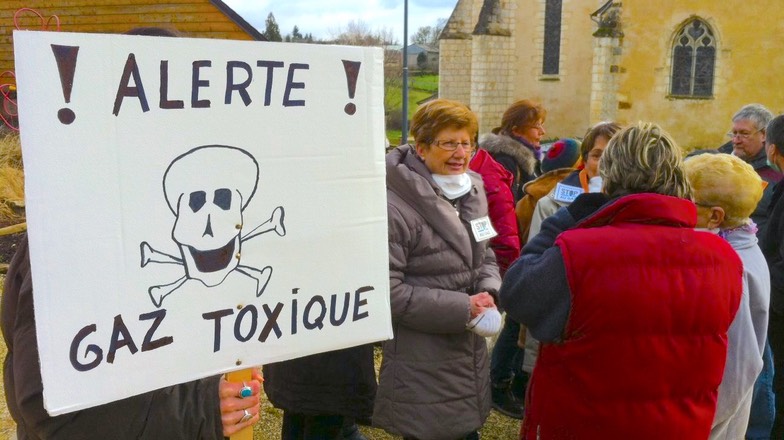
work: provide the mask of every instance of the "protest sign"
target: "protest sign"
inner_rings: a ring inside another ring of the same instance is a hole
[[[55,415],[105,403],[159,388],[233,370],[391,338],[384,173],[383,58],[381,49],[296,44],[134,36],[16,31],[14,35],[22,144],[26,178],[26,201],[36,319],[46,410]]]

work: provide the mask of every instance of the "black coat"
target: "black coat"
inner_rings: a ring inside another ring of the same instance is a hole
[[[27,237],[22,240],[10,265],[2,298],[2,331],[8,350],[4,365],[4,387],[9,411],[16,422],[18,440],[48,439],[113,440],[134,439],[171,440],[223,439],[223,429],[219,404],[218,388],[220,375],[150,392],[102,405],[54,417],[49,416],[43,406],[42,384],[35,327],[32,283]]]
[[[265,365],[263,369],[264,375],[264,389],[270,401],[276,407],[289,412],[308,415],[341,415],[358,419],[369,419],[372,414],[377,385],[374,368],[372,344],[360,346],[312,355],[287,361]]]
[[[769,221],[765,232],[760,241],[760,247],[768,264],[771,278],[771,310],[784,315],[784,199],[784,181],[775,185],[771,198],[770,203],[767,208]]]

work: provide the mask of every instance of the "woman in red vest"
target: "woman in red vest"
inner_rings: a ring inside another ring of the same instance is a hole
[[[521,439],[554,439],[708,439],[716,407],[717,390],[722,378],[727,350],[727,331],[737,311],[741,295],[742,264],[732,247],[718,236],[695,231],[696,207],[690,200],[692,191],[681,168],[681,151],[668,134],[655,124],[639,123],[617,132],[604,152],[598,169],[603,180],[603,193],[585,194],[543,222],[541,231],[525,248],[522,256],[508,270],[499,296],[508,314],[528,327],[532,335],[541,341],[540,353],[528,387]]]

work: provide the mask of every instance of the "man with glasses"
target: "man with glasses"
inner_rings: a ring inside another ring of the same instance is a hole
[[[774,185],[782,179],[782,174],[771,168],[767,163],[765,148],[765,138],[767,125],[773,117],[772,113],[761,104],[749,104],[744,106],[732,116],[732,130],[726,134],[731,139],[728,143],[719,148],[720,152],[733,154],[751,165],[754,169],[767,184],[762,198],[751,216],[752,220],[757,224],[758,230],[757,237],[761,239],[768,220],[767,208],[770,203]]]
[[[761,104],[749,104],[742,107],[732,118],[732,129],[727,135],[731,141],[719,148],[719,152],[730,153],[749,163],[760,176],[766,184],[763,195],[751,217],[758,228],[757,236],[760,241],[760,248],[765,248],[765,232],[767,228],[769,215],[768,211],[773,195],[774,187],[782,178],[782,174],[770,166],[766,153],[766,133],[768,124],[773,118],[773,114]],[[746,438],[753,440],[774,438],[769,436],[775,418],[773,375],[775,374],[774,361],[770,348],[774,349],[772,354],[784,357],[784,345],[775,347],[768,341],[763,356],[763,369],[755,384],[750,417]],[[764,253],[769,265],[770,253]],[[776,407],[784,397],[780,395]],[[770,328],[775,325],[771,321]],[[775,422],[780,425],[781,420]]]

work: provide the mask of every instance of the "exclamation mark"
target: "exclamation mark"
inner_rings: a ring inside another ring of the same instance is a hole
[[[361,62],[354,61],[342,60],[344,67],[347,80],[349,98],[353,99],[355,95],[357,80],[359,72],[361,66]],[[344,108],[345,113],[349,115],[355,114],[356,110],[356,105],[350,101]]]
[[[64,46],[51,44],[51,46],[57,63],[61,85],[66,103],[70,103],[71,93],[72,89],[76,62],[79,46]],[[75,119],[75,114],[70,108],[61,108],[58,112],[58,118],[60,122],[66,125],[71,124]]]

